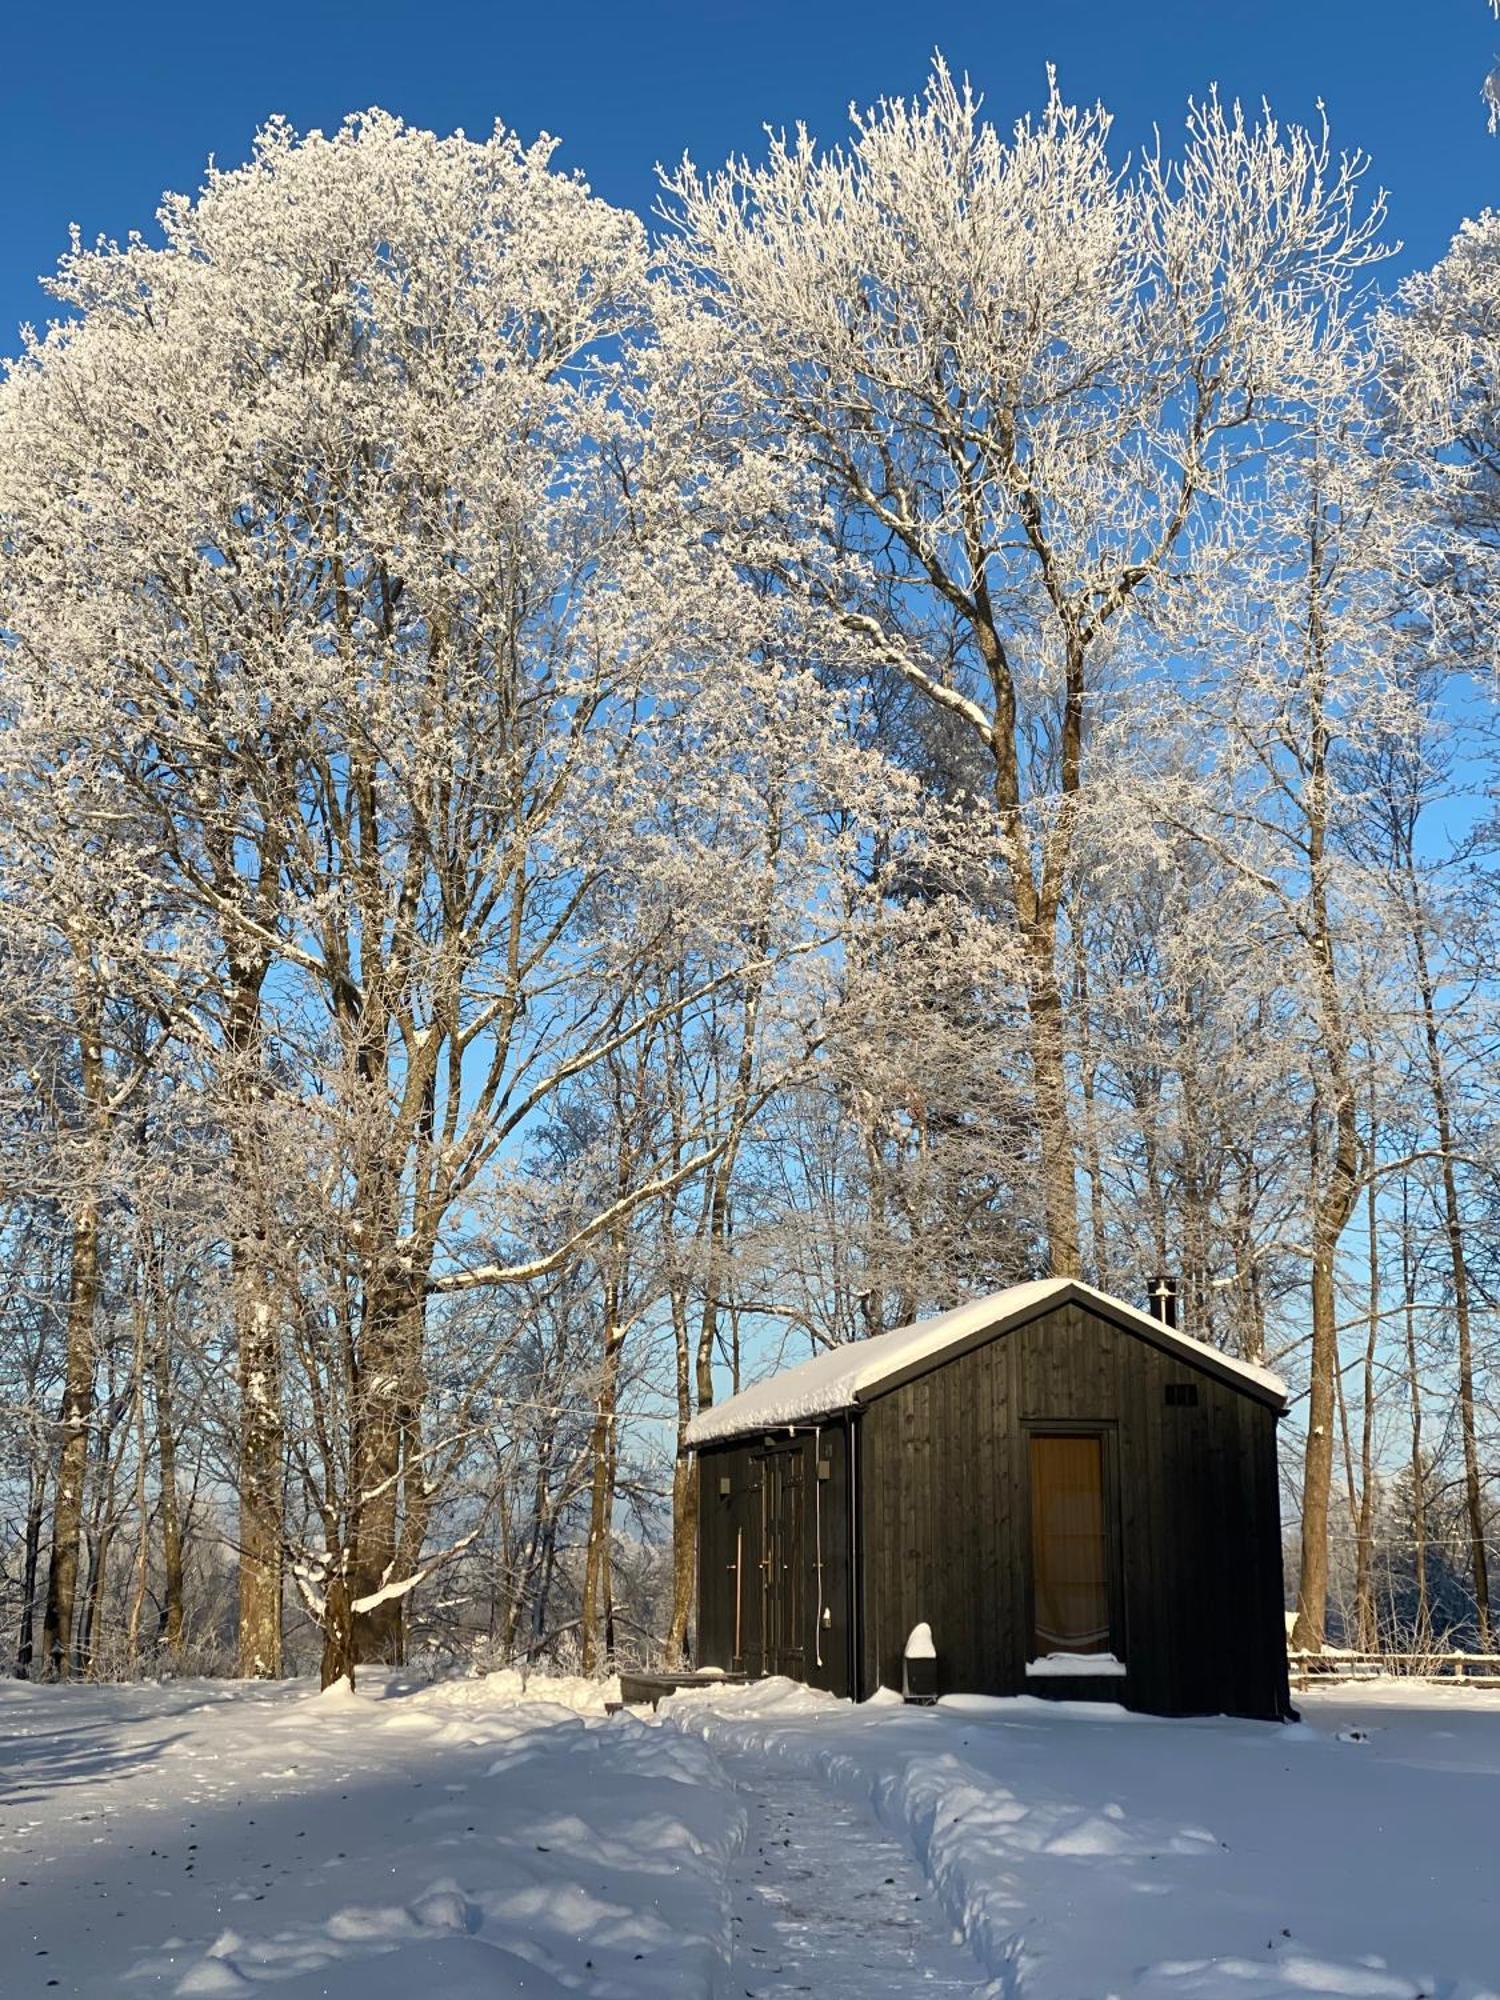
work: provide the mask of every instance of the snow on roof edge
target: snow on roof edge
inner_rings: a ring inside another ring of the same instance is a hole
[[[691,1449],[733,1437],[816,1421],[854,1408],[878,1388],[987,1330],[1000,1331],[1074,1295],[1209,1369],[1237,1377],[1257,1393],[1284,1406],[1288,1393],[1279,1376],[1162,1324],[1143,1311],[1080,1280],[1053,1278],[1033,1281],[967,1303],[942,1314],[867,1339],[836,1346],[773,1375],[694,1417],[683,1437],[684,1448]]]

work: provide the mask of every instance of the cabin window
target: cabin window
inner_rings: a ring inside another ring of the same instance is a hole
[[[1105,1440],[1099,1433],[1070,1435],[1033,1432],[1029,1440],[1032,1577],[1032,1662],[1111,1653],[1110,1569],[1105,1482]]]

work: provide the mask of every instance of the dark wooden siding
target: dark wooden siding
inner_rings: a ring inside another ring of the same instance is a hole
[[[699,1489],[698,1606],[695,1664],[733,1670],[742,1667],[744,1656],[759,1659],[761,1642],[759,1568],[761,1556],[759,1483],[750,1445],[735,1443],[697,1454]],[[741,1550],[740,1607],[741,1656],[736,1656],[736,1552]],[[729,1481],[729,1496],[720,1497],[721,1480]]]
[[[743,1670],[755,1676],[784,1669],[831,1693],[849,1694],[852,1684],[851,1585],[848,1433],[844,1419],[819,1427],[802,1428],[768,1442],[760,1438],[707,1447],[697,1454],[700,1503],[697,1665]],[[780,1480],[783,1494],[794,1484],[797,1492],[797,1573],[784,1582],[787,1604],[793,1608],[795,1663],[767,1651],[767,1478]],[[735,1654],[736,1551],[740,1561],[740,1655]]]
[[[1159,1714],[1230,1713],[1270,1717],[1288,1713],[1273,1410],[1214,1374],[1075,1303],[1055,1309],[874,1398],[857,1420],[863,1616],[857,1668],[860,1692],[901,1684],[901,1653],[911,1626],[925,1619],[933,1628],[942,1691],[1108,1696]],[[1027,1437],[1031,1425],[1096,1425],[1106,1435],[1113,1531],[1118,1551],[1119,1642],[1128,1670],[1125,1679],[1028,1681],[1025,1672],[1030,1629]],[[1184,1407],[1165,1401],[1169,1383],[1192,1383],[1198,1400]]]

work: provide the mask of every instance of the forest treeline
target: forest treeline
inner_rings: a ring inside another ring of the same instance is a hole
[[[1153,1273],[1178,1276],[1190,1332],[1286,1374],[1295,1402],[1283,1439],[1299,1642],[1490,1645],[1499,1502],[1494,646],[1500,447],[1500,218],[1466,222],[1433,272],[1385,283],[1382,201],[1328,137],[1205,98],[1174,143],[1123,163],[1103,111],[1051,99],[1005,135],[939,63],[919,99],[882,102],[833,148],[799,132],[717,172],[666,175],[654,234],[509,132],[442,139],[373,113],[328,136],[267,125],[249,162],[162,208],[156,238],[72,245],[54,278],[58,323],[26,343],[0,391],[0,1600],[19,1673],[346,1671],[432,1647],[456,1658],[680,1657],[692,1634],[694,1491],[675,1444],[696,1410],[766,1367],[1033,1275],[1075,1273],[1139,1302]]]

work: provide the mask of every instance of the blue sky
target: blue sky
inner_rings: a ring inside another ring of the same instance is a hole
[[[243,159],[257,123],[279,111],[300,127],[336,125],[346,112],[378,103],[424,126],[486,131],[497,115],[528,137],[541,128],[563,136],[565,163],[583,168],[600,194],[644,210],[653,200],[653,165],[689,150],[702,165],[758,144],[761,126],[805,119],[821,137],[841,134],[847,102],[918,89],[934,45],[983,89],[992,115],[1004,125],[1039,100],[1049,59],[1070,96],[1102,99],[1115,111],[1122,145],[1138,141],[1156,120],[1171,133],[1186,97],[1216,80],[1227,95],[1269,100],[1282,118],[1308,118],[1323,97],[1339,144],[1366,149],[1392,197],[1392,234],[1406,240],[1400,268],[1435,259],[1462,217],[1500,199],[1500,140],[1487,137],[1478,91],[1500,41],[1484,0],[1269,0],[1239,5],[1201,0],[1053,0],[901,0],[699,0],[576,0],[570,5],[471,0],[266,0],[254,7],[165,4],[165,0],[56,1],[14,11],[5,26],[0,116],[0,353],[14,350],[18,323],[48,314],[35,276],[54,264],[75,219],[88,237],[148,227],[162,189],[196,186],[210,152],[227,164]]]

